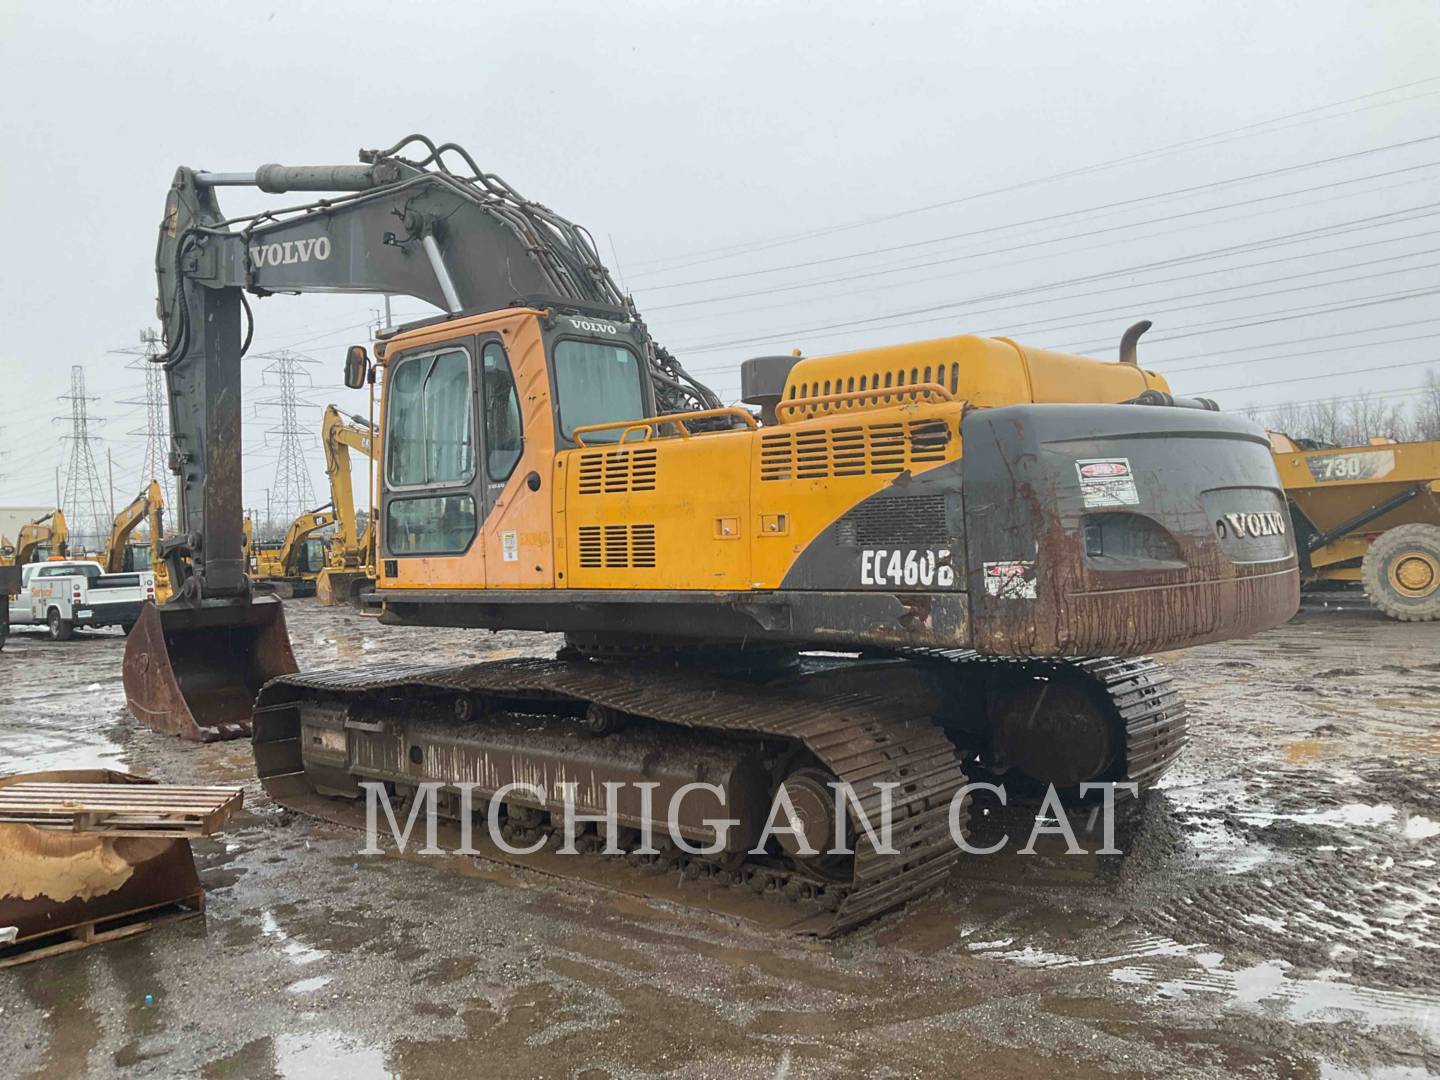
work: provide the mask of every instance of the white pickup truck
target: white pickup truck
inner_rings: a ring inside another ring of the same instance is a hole
[[[26,564],[23,568],[19,593],[11,599],[10,622],[12,626],[46,625],[53,641],[69,640],[75,627],[120,626],[127,634],[139,617],[142,603],[155,600],[155,580],[152,572],[105,574],[102,566],[95,561],[69,560]]]

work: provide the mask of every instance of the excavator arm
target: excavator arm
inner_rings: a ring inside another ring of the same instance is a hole
[[[462,148],[413,135],[387,150],[361,152],[359,165],[301,167],[266,165],[247,173],[216,173],[179,168],[170,191],[157,245],[158,308],[168,349],[160,358],[169,376],[173,448],[171,464],[179,479],[177,536],[166,545],[176,576],[189,571],[176,599],[194,606],[208,599],[243,603],[249,592],[241,549],[241,361],[254,331],[245,294],[264,296],[276,293],[382,293],[414,296],[451,315],[523,304],[633,321],[639,324],[661,412],[716,408],[720,401],[645,334],[631,300],[615,284],[584,229],[520,195],[500,178],[483,172]],[[217,188],[249,186],[267,193],[342,192],[332,197],[233,218],[221,213]],[[424,152],[417,160],[399,156],[412,146]]]
[[[357,599],[360,590],[374,585],[373,513],[369,514],[363,534],[359,532],[353,487],[352,450],[373,461],[375,435],[367,418],[341,413],[335,405],[328,405],[322,420],[322,439],[336,525],[326,566],[321,570],[316,583],[318,602],[328,606]]]
[[[62,556],[68,555],[68,529],[63,511],[58,509],[21,527],[17,538],[13,564],[19,566],[37,560],[39,548],[48,546],[52,554]]]
[[[350,456],[352,450],[373,460],[373,432],[366,418],[342,414],[333,404],[326,407],[322,422],[322,443],[336,524],[335,548],[339,566],[359,566],[363,557],[358,532],[353,490],[353,473]]]
[[[105,550],[104,564],[106,573],[122,573],[125,568],[125,556],[129,538],[142,521],[148,521],[151,534],[151,545],[153,550],[157,545],[160,534],[161,514],[163,498],[158,482],[152,480],[114,519]]]
[[[297,576],[300,572],[300,555],[306,541],[312,534],[336,523],[336,515],[325,508],[320,508],[303,513],[293,521],[288,530],[280,552],[280,562],[284,576],[289,577]]]

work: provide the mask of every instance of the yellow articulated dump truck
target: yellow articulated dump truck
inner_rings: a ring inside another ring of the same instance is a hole
[[[1343,447],[1322,446],[1272,431],[1270,435],[1278,472],[1289,499],[1303,575],[1307,582],[1359,582],[1374,605],[1391,618],[1406,621],[1440,620],[1440,441],[1405,443],[1373,438],[1368,445]]]

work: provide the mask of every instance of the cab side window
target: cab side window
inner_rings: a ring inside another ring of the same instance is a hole
[[[524,449],[518,393],[512,372],[503,348],[497,341],[485,345],[482,355],[482,385],[487,478],[494,483],[504,482],[513,471]]]
[[[477,532],[476,500],[465,488],[474,478],[476,469],[470,355],[466,349],[453,347],[429,354],[404,358],[397,363],[388,380],[386,479],[389,489],[430,488],[435,493],[408,492],[388,500],[385,525],[385,544],[392,555],[458,553],[466,550]]]
[[[390,441],[387,465],[388,480],[392,486],[459,484],[470,481],[474,470],[474,440],[471,421],[469,356],[462,348],[429,355],[404,359],[390,379]]]

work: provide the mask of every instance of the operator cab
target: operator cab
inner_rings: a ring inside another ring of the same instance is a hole
[[[352,346],[345,358],[345,381],[353,389],[378,381],[381,387],[379,584],[420,584],[554,586],[550,484],[556,480],[556,453],[582,445],[615,444],[632,437],[629,422],[656,416],[656,394],[639,329],[627,321],[588,314],[557,313],[553,308],[512,308],[407,326],[377,341],[373,367],[362,346]]]

